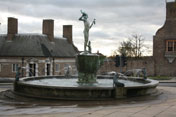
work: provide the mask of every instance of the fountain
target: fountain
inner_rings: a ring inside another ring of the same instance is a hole
[[[78,83],[96,83],[96,73],[98,69],[100,63],[99,60],[99,56],[96,54],[92,54],[91,51],[91,43],[88,38],[89,38],[89,31],[93,25],[94,23],[95,25],[95,18],[91,25],[89,24],[88,19],[87,21],[88,15],[86,13],[81,10],[82,15],[79,19],[79,20],[84,22],[84,52],[81,53],[77,55],[76,60],[78,72]],[[88,51],[87,49],[88,46]]]
[[[115,76],[96,76],[98,70],[104,62],[105,57],[97,54],[92,53],[91,44],[88,38],[89,36],[89,31],[95,23],[95,18],[91,24],[87,21],[88,16],[85,12],[81,11],[82,16],[78,19],[84,22],[84,51],[80,53],[76,56],[76,64],[78,72],[78,77],[70,76],[69,71],[66,76],[68,77],[60,76],[53,76],[35,77],[31,77],[19,78],[20,73],[18,72],[16,76],[16,79],[14,83],[14,93],[18,95],[36,98],[52,99],[75,100],[102,100],[118,98],[125,98],[129,96],[135,96],[148,95],[152,94],[156,92],[156,86],[158,85],[158,81],[150,80],[145,77],[144,79],[139,78],[133,79],[135,78],[127,78],[120,74],[115,74]]]

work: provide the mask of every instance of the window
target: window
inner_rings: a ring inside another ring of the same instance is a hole
[[[168,43],[168,51],[173,51],[173,43],[174,42],[170,41]]]
[[[174,51],[176,51],[176,40],[174,43]]]
[[[59,72],[60,66],[59,64],[56,64],[55,71],[58,72]]]
[[[19,65],[17,64],[12,64],[12,72],[17,72]]]
[[[176,52],[176,40],[167,40],[166,43],[166,51],[171,52]]]

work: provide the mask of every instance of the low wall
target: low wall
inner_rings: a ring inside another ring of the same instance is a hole
[[[147,74],[149,76],[154,76],[154,61],[152,56],[148,56],[150,57],[133,58],[128,58],[127,61],[127,65],[121,68],[120,67],[116,67],[115,65],[115,61],[113,59],[109,59],[105,61],[104,65],[102,66],[98,72],[98,74],[103,74],[107,72],[114,71],[119,72],[123,71],[122,72],[128,71],[126,70],[137,69],[146,68]]]

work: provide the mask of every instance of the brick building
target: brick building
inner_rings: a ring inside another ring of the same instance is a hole
[[[54,37],[54,20],[49,19],[45,20],[43,20],[43,28],[42,33],[44,34],[18,34],[18,20],[15,18],[8,18],[8,29],[7,34],[3,35],[1,33],[0,38],[0,77],[15,77],[16,72],[18,66],[25,68],[23,69],[22,70],[23,76],[32,76],[53,75],[63,75],[65,71],[65,69],[69,66],[71,66],[73,74],[76,72],[75,65],[75,56],[78,51],[78,50],[74,45],[72,41],[72,25],[64,25],[63,28],[63,38],[58,38]]]
[[[172,76],[176,76],[176,59],[175,61],[176,55],[176,1],[172,2],[167,2],[166,7],[166,20],[164,24],[156,33],[156,34],[153,39],[153,49],[154,67],[154,74],[157,75]]]

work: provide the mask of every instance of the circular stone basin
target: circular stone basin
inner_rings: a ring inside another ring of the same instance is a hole
[[[159,82],[151,80],[135,79],[119,79],[118,81],[125,84],[125,87],[114,87],[113,84],[113,77],[104,77],[106,76],[97,77],[97,83],[85,84],[84,82],[83,84],[77,83],[78,79],[76,78],[65,78],[62,76],[50,76],[46,77],[30,77],[22,78],[17,82],[14,83],[14,92],[19,95],[37,98],[52,99],[76,100],[97,100],[117,98],[122,98],[130,96],[134,96],[145,95],[153,93],[156,91],[156,87],[158,83]]]

